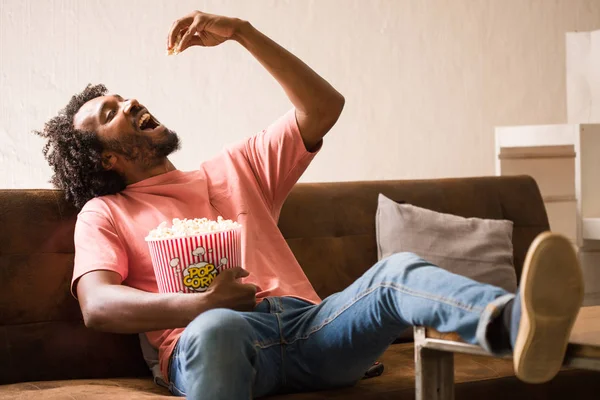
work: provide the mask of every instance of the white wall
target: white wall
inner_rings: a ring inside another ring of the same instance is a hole
[[[172,158],[180,169],[189,170],[231,142],[258,131],[290,107],[281,89],[242,48],[234,43],[211,49],[195,48],[177,57],[165,57],[166,35],[172,21],[194,9],[244,18],[307,62],[345,95],[347,102],[342,118],[327,138],[325,148],[302,179],[308,181],[366,180],[481,175],[494,173],[493,126],[566,122],[565,87],[565,31],[600,29],[600,0],[230,0],[226,1],[156,0],[72,0],[50,1],[0,0],[0,188],[48,187],[50,172],[41,153],[43,141],[31,134],[89,82],[102,82],[125,97],[136,97],[183,138],[183,149]]]

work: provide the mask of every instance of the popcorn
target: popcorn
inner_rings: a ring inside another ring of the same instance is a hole
[[[219,216],[216,221],[210,220],[206,218],[197,219],[182,219],[174,218],[172,221],[172,227],[167,227],[168,223],[166,221],[162,222],[159,226],[151,231],[145,239],[146,241],[176,238],[191,237],[216,232],[220,232],[240,228],[241,224],[231,220],[226,220]]]
[[[218,217],[216,221],[205,219],[173,219],[171,225],[164,221],[156,228],[151,230],[146,238],[158,289],[162,293],[196,293],[206,291],[221,271],[241,265],[242,252],[241,245],[242,230],[240,223]]]
[[[180,53],[180,48],[181,42],[183,35],[183,31],[178,34],[178,35],[172,48],[168,49],[167,51],[167,55],[176,55]]]

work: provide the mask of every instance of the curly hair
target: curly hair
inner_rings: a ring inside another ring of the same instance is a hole
[[[107,93],[107,89],[103,84],[93,85],[89,84],[82,92],[73,96],[64,109],[60,110],[58,114],[46,123],[43,130],[33,132],[47,140],[43,150],[44,155],[54,172],[50,181],[55,187],[64,191],[67,201],[73,204],[77,209],[81,209],[85,203],[95,197],[117,193],[126,187],[125,179],[115,171],[103,169],[101,155],[104,148],[98,136],[93,132],[75,129],[73,122],[74,116],[85,103]]]

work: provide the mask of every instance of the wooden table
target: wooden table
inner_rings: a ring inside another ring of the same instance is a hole
[[[416,400],[454,400],[454,374],[453,353],[463,353],[475,355],[492,356],[480,347],[457,341],[427,337],[426,328],[416,326],[414,335],[415,347]],[[564,363],[568,367],[600,371],[600,306],[594,306],[581,308],[572,332]]]

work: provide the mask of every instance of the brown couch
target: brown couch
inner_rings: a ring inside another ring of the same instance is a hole
[[[141,355],[137,336],[101,333],[86,329],[77,303],[68,291],[73,265],[73,231],[76,212],[63,201],[61,192],[49,190],[0,190],[0,399],[131,399],[166,398],[168,391],[154,385]],[[281,212],[280,228],[318,293],[323,297],[346,287],[376,261],[375,214],[378,193],[423,207],[469,217],[502,218],[514,221],[514,257],[516,269],[520,273],[526,250],[535,236],[548,228],[548,221],[539,191],[534,181],[527,177],[490,177],[465,179],[307,184],[297,184]],[[510,361],[487,357],[455,355],[456,398],[533,399],[596,398],[600,390],[600,373],[575,370],[564,370],[551,382],[541,385],[527,385],[518,381],[513,375]],[[414,353],[412,343],[393,344],[381,358],[385,365],[383,376],[362,381],[355,387],[332,391],[277,396],[273,399],[414,399]]]

